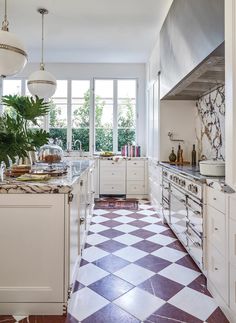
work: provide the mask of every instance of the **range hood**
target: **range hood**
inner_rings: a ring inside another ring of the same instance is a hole
[[[224,84],[225,77],[224,68],[225,70],[224,49],[224,0],[174,0],[161,30],[160,39],[161,61],[161,81],[160,85],[161,99],[176,100],[195,100],[203,95]]]

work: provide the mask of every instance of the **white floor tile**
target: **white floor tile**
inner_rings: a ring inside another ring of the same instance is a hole
[[[142,240],[144,240],[140,238],[129,234],[125,234],[120,236],[119,236],[113,239],[114,240],[127,245],[131,245],[136,243]]]
[[[102,308],[108,304],[109,304],[109,301],[104,298],[91,290],[88,288],[83,288],[77,292],[73,293],[69,302],[68,311],[69,313],[79,321],[83,320],[87,317],[91,315]]]
[[[95,209],[94,211],[93,209],[93,214],[96,215],[102,215],[110,213],[110,212],[107,211],[102,209]]]
[[[88,235],[86,239],[86,242],[91,245],[96,245],[98,244],[109,240],[109,238],[107,238],[101,235],[95,233],[95,234]]]
[[[213,298],[210,297],[192,289],[187,287],[183,289],[172,298],[168,301],[169,303],[194,316],[195,316],[201,320],[204,321],[212,314],[217,307],[217,306]]]
[[[153,206],[149,204],[139,204],[139,208],[143,210],[145,210],[153,208]]]
[[[130,264],[116,272],[114,274],[119,277],[125,280],[134,285],[138,285],[148,279],[154,275],[155,275],[155,273],[149,270],[134,264]]]
[[[89,262],[92,262],[97,260],[108,255],[109,253],[102,250],[101,249],[94,246],[83,250],[83,258]]]
[[[137,214],[148,215],[146,216],[150,215],[148,216],[154,215],[157,213],[155,211],[147,210],[140,210],[142,211],[138,211]]]
[[[77,281],[78,281],[84,285],[87,286],[91,284],[96,281],[97,281],[106,276],[110,274],[109,273],[96,266],[93,264],[89,263],[89,264],[82,266],[79,270],[77,277]]]
[[[147,255],[149,254],[145,252],[135,248],[131,246],[129,246],[121,249],[113,253],[115,255],[128,261],[133,262],[137,261],[138,259],[142,258]]]
[[[160,233],[166,231],[167,229],[166,227],[156,224],[151,224],[147,226],[146,225],[145,230],[148,230],[155,233]],[[145,220],[143,221],[146,221],[146,217]]]
[[[173,242],[174,241],[176,241],[176,239],[174,239],[174,238],[159,234],[155,234],[157,235],[152,236],[147,239],[148,240],[155,243],[165,246]]]
[[[92,222],[99,223],[104,222],[108,220],[108,218],[98,215],[92,217]]]
[[[171,264],[171,265],[165,268],[159,272],[159,275],[161,275],[174,281],[179,283],[183,285],[187,285],[189,284],[200,275],[200,273],[191,269],[185,267],[177,264]]]
[[[131,211],[122,209],[120,210],[116,210],[111,213],[113,213],[124,216],[127,215],[134,213],[134,211]]]
[[[117,218],[118,221],[125,224],[126,223],[128,223],[133,221],[135,220],[131,217],[123,216],[121,216]]]
[[[165,247],[163,247],[159,249],[153,252],[152,251],[152,255],[159,257],[172,262],[175,262],[184,257],[187,253],[171,248]]]
[[[155,216],[148,216],[146,217],[142,219],[140,219],[151,224],[154,223],[160,222],[161,223],[162,221],[159,217]],[[166,227],[165,231],[167,229]]]
[[[105,230],[109,229],[109,227],[99,224],[92,224],[94,225],[90,225],[89,230],[93,232],[98,233]]]
[[[122,232],[129,233],[133,231],[137,230],[137,228],[131,225],[127,224],[123,224],[121,225],[116,227],[115,229]]]
[[[142,321],[149,317],[149,316],[163,305],[166,304],[164,303],[166,302],[159,298],[154,296],[151,294],[136,287],[127,293],[116,300],[115,299],[114,303],[122,308]]]

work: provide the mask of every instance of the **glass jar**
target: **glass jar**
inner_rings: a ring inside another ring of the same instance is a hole
[[[48,144],[42,146],[39,151],[39,162],[43,162],[51,164],[54,163],[58,163],[62,161],[63,156],[63,152],[62,148],[54,143],[53,144],[53,140],[50,139]]]

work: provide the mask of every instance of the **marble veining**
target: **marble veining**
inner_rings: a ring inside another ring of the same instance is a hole
[[[198,100],[197,105],[196,135],[198,144],[198,152],[199,158],[204,154],[208,159],[219,158],[225,158],[225,86],[222,86],[210,93],[204,96]]]
[[[66,194],[71,192],[73,188],[73,185],[79,182],[80,178],[89,168],[93,166],[94,162],[93,160],[81,160],[79,161],[72,161],[68,162],[68,171],[65,176],[53,178],[48,181],[44,182],[19,182],[14,179],[10,178],[6,178],[5,182],[0,183],[0,194]]]

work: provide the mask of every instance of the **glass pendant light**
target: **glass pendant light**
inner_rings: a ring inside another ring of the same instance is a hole
[[[9,32],[9,23],[7,17],[7,0],[5,0],[5,10],[4,19],[2,23],[2,28],[0,31],[0,74],[2,77],[15,75],[22,70],[25,66],[27,62],[27,55],[25,51],[24,47],[20,40],[12,33]]]
[[[48,10],[43,8],[41,8],[37,10],[42,16],[42,46],[41,57],[40,70],[34,72],[29,76],[27,84],[29,90],[31,94],[36,96],[36,95],[40,98],[49,99],[55,93],[57,85],[56,79],[55,78],[52,74],[45,70],[44,57],[44,14],[48,14]]]

